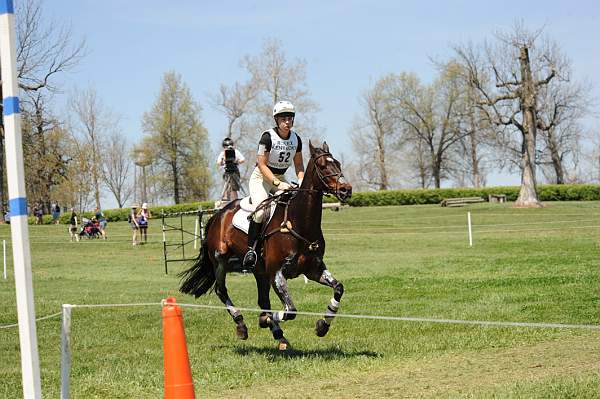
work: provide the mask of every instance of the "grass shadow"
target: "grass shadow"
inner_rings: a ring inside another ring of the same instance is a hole
[[[233,351],[240,356],[245,356],[258,354],[266,357],[271,360],[303,358],[310,358],[326,360],[337,360],[358,357],[381,358],[383,354],[371,351],[345,351],[335,346],[331,346],[327,348],[317,349],[304,349],[292,348],[286,351],[280,351],[275,347],[262,347],[245,345],[240,347],[233,348]]]

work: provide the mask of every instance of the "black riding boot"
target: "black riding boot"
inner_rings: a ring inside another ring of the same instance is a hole
[[[242,266],[243,272],[253,272],[257,259],[257,255],[255,250],[257,238],[261,228],[262,223],[257,223],[252,220],[250,222],[248,233],[248,250],[244,257]]]

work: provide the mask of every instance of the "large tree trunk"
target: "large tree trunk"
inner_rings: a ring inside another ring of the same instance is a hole
[[[478,153],[478,143],[476,129],[475,130],[476,122],[473,113],[470,113],[469,119],[470,119],[471,130],[467,137],[470,145],[470,155],[472,167],[472,183],[475,188],[480,188],[481,184],[481,180],[479,164]]]
[[[441,160],[439,154],[435,154],[432,158],[432,173],[434,180],[434,184],[435,188],[439,189],[441,186]]]
[[[521,98],[520,99],[523,118],[523,127],[521,132],[523,137],[522,154],[522,175],[520,191],[515,206],[520,207],[541,207],[542,205],[538,199],[536,188],[535,161],[536,139],[536,85],[533,79],[531,72],[529,56],[527,47],[521,47],[520,52],[520,60],[522,84]]]
[[[559,153],[558,144],[553,129],[547,130],[548,145],[551,157],[552,164],[555,171],[556,180],[555,181],[556,184],[565,184],[565,175],[560,154]]]
[[[389,187],[388,177],[387,174],[385,160],[385,146],[383,140],[383,135],[381,134],[381,127],[378,127],[380,131],[380,134],[377,135],[378,166],[380,181],[380,185],[379,190],[387,190]]]
[[[172,165],[173,184],[174,196],[174,200],[175,204],[179,204],[180,202],[180,192],[179,181],[177,171],[177,166],[174,162]]]
[[[469,137],[471,146],[470,147],[470,152],[472,167],[472,182],[475,188],[481,188],[481,177],[479,167],[479,163],[477,147],[477,142],[473,133]]]

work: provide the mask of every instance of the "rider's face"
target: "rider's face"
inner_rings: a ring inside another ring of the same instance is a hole
[[[290,115],[286,115],[284,116],[277,116],[276,119],[277,125],[279,129],[287,131],[291,129],[293,127],[294,121],[294,116]]]

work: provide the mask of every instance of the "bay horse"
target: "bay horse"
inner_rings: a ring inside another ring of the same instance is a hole
[[[272,202],[277,202],[272,218],[266,217],[262,230],[262,253],[253,273],[257,284],[258,304],[263,311],[259,316],[259,327],[270,329],[281,351],[288,349],[289,344],[279,323],[296,318],[296,309],[288,289],[287,280],[301,275],[333,289],[333,296],[322,319],[316,321],[316,334],[320,337],[325,336],[338,309],[344,290],[343,285],[334,278],[323,261],[325,242],[321,228],[323,195],[330,194],[345,202],[351,197],[352,188],[343,175],[340,163],[331,154],[325,141],[321,147],[313,147],[309,140],[310,157],[303,180],[300,186],[272,196],[259,205],[257,209],[269,209]],[[240,208],[240,200],[235,200],[217,212],[206,222],[204,239],[199,254],[193,265],[179,274],[181,278],[180,291],[198,298],[214,287],[215,293],[223,303],[236,324],[236,336],[243,340],[249,337],[242,313],[235,307],[226,288],[226,273],[233,271],[232,263],[241,260],[247,249],[247,234],[232,225],[233,216]],[[272,312],[268,287],[272,287],[284,306],[284,311]],[[261,254],[259,247],[256,253]]]

